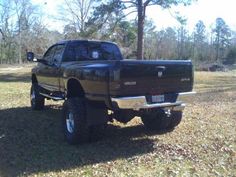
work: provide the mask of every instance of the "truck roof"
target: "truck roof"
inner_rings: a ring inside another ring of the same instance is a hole
[[[116,43],[108,41],[96,40],[80,40],[75,39],[71,40],[63,40],[56,43],[59,44],[64,44],[72,42],[97,42],[100,43],[98,42],[102,43],[101,42],[106,43],[108,43],[118,45]]]

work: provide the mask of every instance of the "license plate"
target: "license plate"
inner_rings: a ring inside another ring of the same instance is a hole
[[[164,95],[155,95],[153,96],[152,97],[152,102],[164,102]]]

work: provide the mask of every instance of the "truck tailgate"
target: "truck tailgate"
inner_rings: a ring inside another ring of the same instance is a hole
[[[193,84],[193,67],[191,61],[187,60],[168,60],[148,61],[128,60],[119,61],[118,67],[114,72],[114,78],[110,82],[110,94],[113,96],[128,96],[151,95],[156,95],[172,93],[187,92],[192,90]]]

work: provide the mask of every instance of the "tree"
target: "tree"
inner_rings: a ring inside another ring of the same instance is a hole
[[[30,0],[14,0],[13,3],[13,7],[12,7],[16,15],[16,28],[18,40],[18,51],[19,57],[18,55],[18,60],[20,64],[23,62],[22,57],[22,51],[24,51],[25,52],[27,44],[26,42],[28,38],[30,31],[32,25],[33,27],[33,24],[38,22],[38,11],[37,7],[32,4]]]
[[[227,60],[223,63],[228,64],[232,64],[236,63],[236,47],[234,46],[233,48],[232,46],[228,53],[226,59]]]
[[[133,6],[126,6],[126,8],[129,8],[135,6],[137,10],[138,18],[138,25],[137,44],[137,59],[143,59],[143,55],[144,33],[144,25],[146,14],[146,9],[148,6],[155,5],[160,6],[163,8],[169,8],[174,5],[180,5],[178,4],[188,5],[190,4],[192,0],[153,0],[145,0],[147,1],[139,0],[132,0],[128,1],[123,1],[124,3],[128,3],[132,5]]]
[[[177,31],[177,42],[178,40],[177,46],[177,50],[178,58],[181,59],[188,59],[191,55],[191,51],[190,53],[191,47],[190,43],[191,39],[188,34],[188,30],[187,32],[186,27],[187,19],[180,17],[179,16],[178,21],[179,21],[181,25]]]
[[[169,27],[167,29],[157,32],[157,41],[158,41],[156,46],[156,50],[152,51],[155,53],[154,51],[156,51],[156,55],[155,58],[159,58],[166,59],[164,58],[171,59],[176,59],[178,57],[177,54],[177,50],[178,44],[176,31],[173,28]]]
[[[11,52],[10,52],[14,44],[12,39],[13,37],[13,31],[10,18],[12,15],[12,11],[11,6],[12,4],[10,0],[5,0],[1,2],[0,7],[0,45],[0,61],[1,65],[3,62],[10,62],[9,59],[11,57]]]
[[[194,45],[193,56],[195,60],[203,60],[204,56],[206,56],[206,51],[205,53],[206,47],[206,28],[203,22],[204,21],[199,20],[195,26],[193,34],[194,41]]]
[[[124,7],[120,1],[118,0],[111,0],[106,3],[102,3],[94,9],[92,16],[88,21],[87,26],[87,34],[91,35],[95,35],[97,38],[102,39],[110,39],[113,34],[117,26],[119,26],[119,22],[121,22],[124,18],[125,17],[123,11]]]
[[[204,42],[206,39],[206,33],[205,35],[206,31],[206,28],[202,20],[199,20],[195,26],[194,33],[194,42],[199,43],[204,43]]]
[[[224,52],[227,47],[229,47],[230,43],[230,39],[229,39],[231,35],[231,32],[228,26],[222,18],[217,18],[216,20],[215,29],[214,27],[213,31],[215,34],[215,41],[214,41],[216,52],[216,61],[217,61],[224,56]]]
[[[87,29],[86,25],[88,21],[91,17],[90,16],[92,8],[97,4],[100,4],[96,1],[98,0],[64,0],[65,4],[62,8],[63,10],[63,12],[62,20],[67,21],[67,25],[65,27],[64,31],[67,38],[71,36],[78,38],[79,37],[86,37]]]
[[[36,6],[31,3],[31,0],[2,0],[0,3],[0,48],[0,63],[20,63],[24,62],[26,51],[33,51],[37,53],[43,53],[48,46],[62,38],[55,38],[56,35],[45,28],[43,24],[42,15],[39,6]]]
[[[144,0],[146,1],[140,0],[128,0],[130,1],[124,0],[108,0],[107,4],[102,3],[98,8],[99,10],[94,10],[96,11],[93,16],[98,19],[99,18],[95,16],[101,16],[107,13],[112,13],[110,12],[115,11],[117,15],[118,14],[119,18],[115,18],[118,20],[122,20],[122,18],[124,18],[128,15],[135,12],[137,13],[137,58],[139,59],[143,59],[144,57],[143,44],[144,46],[144,27],[146,15],[146,7],[155,5],[160,6],[165,9],[170,7],[172,6],[176,6],[180,4],[187,5],[191,4],[192,1],[195,1],[193,0]],[[128,13],[127,14],[121,13],[125,11],[126,10],[127,11],[128,9]],[[103,18],[106,22],[106,17],[105,19]],[[102,8],[103,10],[102,12],[101,10]],[[99,12],[101,13],[96,13]]]
[[[156,58],[156,52],[155,52],[158,44],[157,35],[156,26],[155,26],[153,21],[151,20],[146,20],[144,26],[144,48],[145,46],[144,57],[146,59],[152,59]],[[137,58],[137,53],[136,56]]]
[[[134,45],[136,41],[136,31],[135,24],[134,22],[124,21],[118,21],[116,26],[113,28],[112,32],[113,32],[111,36],[110,34],[110,40],[115,42],[119,45],[122,52],[125,58],[132,58],[133,56],[133,52],[135,49],[135,45]]]
[[[65,40],[66,39],[75,39],[79,37],[79,35],[78,35],[76,27],[73,25],[68,25],[70,24],[66,25],[65,26],[63,32]]]

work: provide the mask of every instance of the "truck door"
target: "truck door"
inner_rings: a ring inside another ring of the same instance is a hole
[[[49,48],[47,52],[45,54],[43,58],[47,61],[47,65],[43,64],[42,65],[38,74],[38,79],[40,86],[41,86],[46,89],[51,91],[54,92],[60,91],[59,83],[59,79],[62,75],[62,73],[60,67],[61,62],[65,46],[64,44],[58,44]]]

